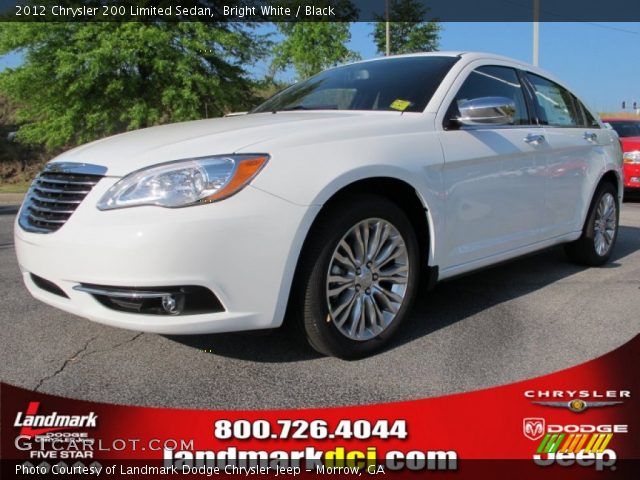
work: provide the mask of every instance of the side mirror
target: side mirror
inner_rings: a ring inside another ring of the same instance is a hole
[[[459,124],[466,126],[491,125],[506,125],[513,124],[516,108],[514,100],[504,97],[482,97],[469,100],[459,106],[460,113],[460,117],[456,119]]]

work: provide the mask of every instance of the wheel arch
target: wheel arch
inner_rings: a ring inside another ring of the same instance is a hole
[[[621,176],[621,172],[615,169],[605,169],[600,174],[598,181],[593,182],[591,185],[591,190],[588,198],[588,202],[584,204],[583,210],[580,217],[580,231],[583,229],[588,216],[591,205],[598,190],[603,183],[607,182],[613,185],[616,189],[620,203],[622,201],[623,189],[623,181]]]
[[[620,197],[623,189],[623,180],[620,175],[618,171],[614,170],[607,170],[602,174],[598,183],[596,187],[596,190],[602,183],[607,182],[611,183],[615,187]]]
[[[309,229],[307,235],[312,231],[317,221],[327,209],[339,202],[347,195],[356,194],[373,194],[386,198],[400,207],[407,215],[414,228],[419,244],[422,264],[428,264],[431,257],[430,252],[433,236],[433,222],[430,216],[431,212],[415,187],[403,179],[385,176],[377,176],[360,179],[347,184],[335,191],[324,203]]]
[[[308,226],[303,233],[301,242],[296,255],[292,259],[293,267],[284,284],[280,299],[283,308],[279,308],[283,322],[291,304],[293,289],[298,271],[299,264],[311,234],[325,212],[347,195],[361,193],[380,195],[394,202],[407,214],[417,236],[420,250],[420,263],[425,268],[432,265],[433,261],[434,241],[435,230],[431,210],[416,186],[405,179],[391,176],[370,176],[343,183],[329,194],[325,191],[321,193],[320,197],[324,197],[319,209],[315,210],[313,218],[305,222]]]
[[[621,203],[624,189],[623,179],[620,171],[613,169],[606,169],[601,174],[597,182],[594,183],[592,189],[589,203],[587,206],[587,211],[583,216],[583,222],[586,221],[586,217],[588,214],[589,208],[600,186],[605,183],[609,183],[615,187],[618,197]]]

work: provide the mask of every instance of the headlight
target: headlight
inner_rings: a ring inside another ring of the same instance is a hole
[[[216,201],[226,198],[238,192],[252,180],[269,159],[268,155],[255,154],[253,155],[223,155],[183,160],[161,164],[136,171],[124,177],[111,187],[98,202],[97,207],[101,210],[105,210],[144,205],[153,205],[165,207],[180,207]]]
[[[631,164],[636,164],[640,163],[640,151],[634,151],[630,152],[624,152],[623,157],[624,163]]]

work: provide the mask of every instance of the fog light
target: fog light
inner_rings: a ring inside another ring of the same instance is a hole
[[[223,312],[224,308],[214,293],[205,287],[192,285],[159,287],[119,287],[85,284],[73,286],[73,290],[91,294],[99,302],[106,307],[118,311],[151,315],[188,315]]]
[[[166,295],[162,297],[162,307],[164,311],[172,315],[177,315],[183,312],[184,307],[185,299],[184,295],[178,294],[174,294],[170,295]]]

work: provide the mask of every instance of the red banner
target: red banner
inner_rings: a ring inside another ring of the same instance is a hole
[[[95,403],[37,393],[6,384],[1,384],[1,448],[3,479],[35,474],[117,476],[157,478],[163,475],[265,475],[304,476],[419,475],[476,478],[513,478],[516,474],[524,478],[639,478],[640,450],[638,388],[640,384],[640,335],[630,342],[602,357],[560,372],[504,386],[443,397],[376,405],[315,409],[246,411],[162,409]]]

